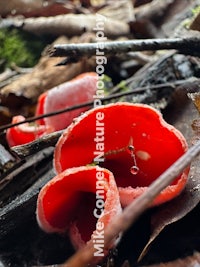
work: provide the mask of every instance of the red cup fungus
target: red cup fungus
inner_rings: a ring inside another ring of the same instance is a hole
[[[8,143],[10,147],[18,145],[20,145],[31,142],[45,134],[49,133],[53,130],[49,127],[47,127],[44,125],[33,124],[31,125],[27,123],[22,124],[17,126],[15,126],[7,130],[6,134],[6,138]],[[25,120],[25,118],[23,116],[19,115],[14,117],[13,116],[12,123],[14,124]]]
[[[50,233],[53,232],[64,233],[68,232],[71,239],[72,243],[76,249],[80,248],[91,239],[94,244],[102,244],[99,246],[103,247],[103,235],[105,227],[121,212],[121,206],[117,187],[113,175],[109,170],[95,166],[85,166],[68,169],[60,173],[45,185],[41,190],[38,197],[36,214],[38,223],[43,230]],[[118,235],[114,243],[118,242],[119,238]]]
[[[56,145],[54,156],[54,165],[58,174],[69,168],[88,165],[86,164],[96,163],[100,166],[108,169],[113,173],[118,187],[122,206],[126,206],[137,197],[147,190],[148,186],[161,174],[181,156],[187,151],[187,144],[185,139],[181,133],[171,125],[164,121],[161,114],[156,110],[148,105],[125,103],[122,102],[98,107],[88,111],[81,116],[66,129]],[[152,205],[158,205],[170,200],[179,195],[185,186],[189,170],[189,166],[180,174],[172,184],[162,191],[160,195],[155,199]]]
[[[93,95],[95,94],[96,90],[97,77],[98,77],[96,73],[91,72],[89,73],[85,73],[81,74],[75,78],[65,83],[59,85],[52,89],[47,92],[43,93],[39,98],[38,104],[36,110],[36,115],[46,114],[58,110],[64,109],[71,106],[93,100]],[[42,122],[46,125],[53,128],[55,131],[63,129],[67,127],[73,120],[76,117],[89,108],[87,107],[76,109],[76,110],[64,113],[58,115],[45,118]]]
[[[49,90],[50,91],[45,92],[39,97],[36,109],[35,116],[41,115],[52,112],[72,106],[78,104],[93,100],[93,96],[96,92],[97,74],[92,72],[84,73],[69,81]],[[12,146],[24,144],[32,141],[44,134],[52,132],[66,128],[73,120],[76,117],[89,108],[86,107],[67,112],[54,116],[38,120],[34,126],[27,124],[24,126],[18,126],[8,129],[6,137],[9,145]],[[25,120],[23,116],[14,116],[12,122],[14,123]]]

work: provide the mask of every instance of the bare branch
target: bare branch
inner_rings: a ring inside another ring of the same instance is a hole
[[[93,56],[97,54],[97,50],[102,50],[105,55],[110,55],[122,53],[127,53],[133,51],[153,51],[166,49],[170,50],[171,49],[176,49],[180,51],[188,52],[192,52],[199,53],[200,51],[199,45],[200,43],[200,38],[176,38],[166,39],[149,39],[139,40],[117,41],[103,42],[95,43],[67,44],[55,45],[47,51],[51,57],[68,57],[66,62],[76,58],[77,60],[85,56]]]
[[[55,146],[56,142],[57,144],[58,139],[61,135],[63,131],[57,131],[43,136],[37,140],[34,141],[27,144],[16,146],[11,148],[11,152],[12,151],[17,154],[17,156],[21,157],[22,158],[35,154],[40,151],[51,146]]]

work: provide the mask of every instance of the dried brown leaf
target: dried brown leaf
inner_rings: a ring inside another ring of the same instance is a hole
[[[149,240],[142,252],[139,258],[140,261],[147,253],[149,248],[162,231],[166,227],[171,224],[176,222],[181,219],[197,206],[200,201],[200,159],[196,159],[192,164],[189,179],[185,189],[180,196],[166,204],[156,209],[152,216],[151,221],[151,230],[152,232]]]
[[[27,1],[23,0],[12,0],[8,1],[4,0],[0,0],[0,15],[4,17],[10,15],[22,15],[26,17],[37,16],[49,16],[63,14],[68,12],[72,12],[74,7],[73,3],[67,4],[69,5],[63,3],[59,3],[55,1],[49,0],[45,1],[39,0],[31,0]]]
[[[48,17],[28,18],[25,19],[17,18],[11,20],[9,19],[8,23],[14,27],[21,27],[25,31],[33,33],[37,35],[46,35],[57,36],[64,35],[70,37],[75,36],[79,36],[87,32],[94,32],[94,29],[96,26],[102,29],[102,21],[103,23],[103,27],[104,35],[108,38],[114,37],[127,36],[130,32],[128,24],[124,22],[117,19],[106,18],[99,14],[98,16],[94,14],[66,14],[62,15]],[[97,26],[98,17],[101,22],[101,26]]]
[[[30,11],[36,9],[40,8],[42,5],[43,0],[31,0],[27,2],[28,1],[20,0],[11,0],[9,1],[5,0],[1,0],[0,3],[0,14],[3,16],[5,16],[9,14],[19,14],[19,12],[21,12],[20,14],[22,14],[28,10]]]

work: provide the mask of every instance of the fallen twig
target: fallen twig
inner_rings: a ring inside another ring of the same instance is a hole
[[[52,57],[67,57],[66,63],[72,59],[74,60],[74,58],[79,59],[85,56],[93,56],[97,54],[97,50],[102,50],[105,55],[110,55],[122,53],[127,53],[133,51],[153,51],[166,49],[170,50],[172,49],[176,49],[180,51],[194,53],[200,54],[200,38],[177,38],[165,39],[152,39],[136,40],[120,41],[102,42],[98,43],[64,44],[59,45],[59,44],[55,45],[48,49],[47,53]]]
[[[108,227],[105,231],[104,240],[104,244],[105,248],[109,248],[109,245],[112,241],[119,233],[127,230],[138,218],[150,205],[156,196],[176,178],[191,162],[200,152],[200,141],[199,141],[193,146],[181,157],[162,174],[150,185],[146,192],[139,197],[135,200],[128,206],[124,210]],[[91,262],[94,257],[94,245],[90,241],[86,246],[71,257],[68,261],[61,265],[58,266],[62,267],[83,267],[87,266],[87,264]]]
[[[55,132],[45,135],[37,140],[34,141],[27,144],[16,146],[11,148],[11,152],[12,151],[17,154],[17,156],[21,157],[22,158],[29,156],[38,152],[42,150],[51,146],[55,146],[56,142],[57,144],[58,139],[61,135],[63,131],[59,131]]]

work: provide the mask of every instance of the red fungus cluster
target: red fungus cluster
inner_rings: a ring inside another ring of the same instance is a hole
[[[81,74],[72,80],[55,87],[48,91],[43,93],[39,98],[36,109],[36,116],[42,115],[63,109],[74,105],[83,103],[89,101],[91,101],[96,90],[97,74],[92,72]],[[83,108],[77,109],[76,110],[50,117],[39,120],[35,124],[29,125],[28,123],[23,125],[13,127],[7,130],[6,136],[8,144],[11,146],[21,145],[32,141],[45,134],[66,128],[73,120],[73,118],[79,115],[88,109],[87,107]],[[12,123],[17,123],[26,119],[20,115],[12,118]]]
[[[38,197],[37,210],[37,218],[40,225],[45,231],[52,232],[56,231],[61,232],[68,230],[73,244],[77,249],[92,238],[100,219],[104,222],[105,227],[114,219],[120,211],[120,203],[123,207],[129,204],[137,197],[147,190],[148,186],[162,173],[182,155],[186,152],[187,148],[186,140],[180,132],[172,126],[166,123],[159,112],[149,106],[141,104],[119,103],[115,103],[95,108],[86,112],[75,120],[64,132],[60,138],[55,148],[54,159],[54,165],[57,175],[41,191]],[[150,206],[158,205],[170,200],[180,194],[186,184],[189,168],[187,168],[176,179],[173,183],[160,193],[160,194]],[[104,175],[105,182],[104,190],[105,194],[103,199],[105,201],[104,212],[101,217],[97,219],[94,215],[95,205],[95,186],[97,169],[100,169]],[[90,166],[94,164],[99,166]]]
[[[102,247],[104,230],[109,223],[114,220],[121,211],[121,207],[127,206],[136,198],[146,191],[150,184],[182,155],[186,152],[187,148],[186,140],[180,132],[172,126],[166,123],[159,112],[147,105],[142,104],[116,103],[94,108],[77,117],[82,112],[87,109],[81,109],[41,120],[35,125],[24,124],[7,130],[7,141],[12,146],[30,142],[47,133],[66,128],[55,147],[54,158],[54,165],[57,175],[40,190],[37,203],[37,220],[41,228],[47,232],[56,232],[63,233],[67,231],[75,248],[78,249],[91,240],[101,253],[107,254]],[[36,111],[36,115],[44,114],[76,104],[91,100],[96,90],[97,75],[93,73],[86,73],[41,95],[39,99]],[[174,182],[161,192],[150,206],[158,205],[170,200],[179,195],[186,184],[189,168],[187,168],[178,176]],[[13,117],[13,123],[25,120],[22,116]],[[118,235],[111,246],[115,245],[119,239]]]

